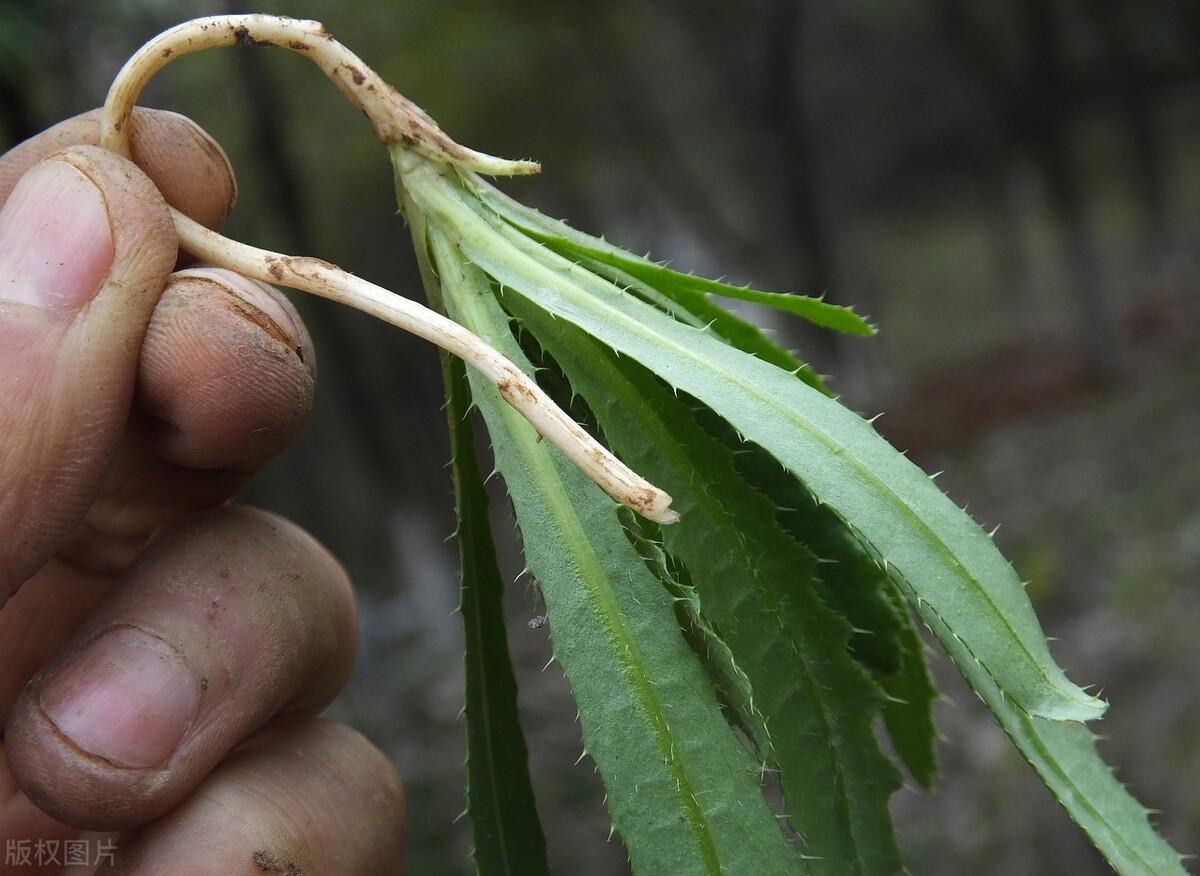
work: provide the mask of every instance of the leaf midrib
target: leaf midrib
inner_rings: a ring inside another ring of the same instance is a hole
[[[687,771],[679,761],[672,741],[664,730],[670,724],[648,678],[638,646],[624,622],[617,603],[589,540],[582,533],[582,523],[561,485],[556,467],[547,453],[528,453],[528,441],[523,438],[520,444],[539,481],[546,486],[542,492],[547,498],[547,510],[564,537],[587,562],[577,566],[581,581],[595,600],[593,604],[620,666],[635,690],[648,719],[656,744],[676,782],[677,796],[687,814],[688,821],[709,871],[717,875],[721,872],[718,856],[704,817],[697,804]],[[505,404],[504,415],[510,422],[510,429],[524,431],[530,428],[521,416]]]
[[[589,540],[583,533],[583,525],[563,485],[555,463],[547,452],[529,443],[530,425],[510,406],[504,402],[499,407],[522,454],[535,475],[534,479],[546,500],[546,511],[563,538],[576,549],[575,555],[587,561],[576,566],[580,580],[593,598],[590,602],[607,636],[619,666],[636,692],[656,744],[673,779],[676,793],[707,870],[716,876],[721,873],[720,861],[705,819],[696,800],[687,771],[679,759],[668,733],[669,721],[648,677],[638,645],[625,624],[619,607]],[[471,307],[472,302],[456,299],[460,310]]]
[[[690,491],[694,501],[721,539],[726,551],[732,556],[741,558],[741,566],[747,570],[757,594],[777,625],[784,642],[791,646],[803,669],[805,683],[818,707],[818,717],[832,748],[836,753],[833,759],[838,792],[835,796],[844,824],[853,844],[858,873],[868,872],[868,865],[859,852],[861,847],[856,832],[856,821],[850,809],[845,754],[840,735],[833,732],[828,707],[818,685],[805,650],[779,614],[779,596],[758,571],[753,557],[749,555],[723,506],[710,489],[699,487]],[[649,415],[638,417],[638,426],[646,429],[650,442],[663,449],[662,460],[672,468],[676,482],[686,483],[694,470],[687,455],[680,452],[682,446],[676,441],[664,420],[653,411]],[[613,367],[611,360],[604,358],[604,364],[610,385],[620,381],[636,393],[626,377]],[[779,537],[791,539],[783,530],[778,529]],[[615,397],[608,401],[609,406],[616,403]]]

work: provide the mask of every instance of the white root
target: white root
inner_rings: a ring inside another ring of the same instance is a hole
[[[346,304],[425,339],[472,365],[496,385],[505,400],[610,496],[650,520],[665,524],[677,522],[679,516],[670,509],[671,497],[629,469],[568,416],[526,374],[494,348],[457,323],[420,304],[353,275],[321,259],[278,254],[228,239],[171,209],[181,248],[199,258],[261,281],[278,284]],[[388,144],[399,143],[434,160],[493,175],[538,172],[535,162],[505,160],[466,149],[447,137],[425,113],[385,83],[353,53],[331,38],[320,23],[262,15],[230,15],[192,20],[160,34],[135,53],[120,71],[108,94],[102,119],[102,144],[111,150],[130,157],[128,120],[146,82],[174,58],[208,48],[254,44],[277,45],[307,55],[372,122],[379,138]]]
[[[329,34],[320,22],[259,14],[202,17],[182,23],[154,37],[131,56],[116,76],[107,96],[102,121],[102,143],[111,150],[129,156],[129,132],[127,122],[145,85],[165,66],[179,57],[208,49],[240,45],[273,45],[305,55],[324,72],[351,104],[362,111],[373,124],[377,136],[386,146],[397,142],[436,161],[455,165],[487,175],[526,175],[540,172],[538,162],[502,159],[464,147],[449,138],[425,112],[394,89],[357,56]]]
[[[679,518],[669,507],[672,498],[625,466],[557,406],[520,368],[464,327],[417,302],[394,293],[317,258],[286,256],[230,240],[173,210],[177,233],[186,250],[199,258],[261,281],[279,284],[348,305],[416,335],[465,360],[495,384],[505,400],[533,425],[537,432],[559,449],[613,498],[655,522],[672,523]]]

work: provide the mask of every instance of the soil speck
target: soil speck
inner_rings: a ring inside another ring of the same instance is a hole
[[[283,860],[267,850],[258,850],[253,853],[252,858],[254,864],[261,872],[286,874],[284,876],[304,876],[303,870],[292,862]]]

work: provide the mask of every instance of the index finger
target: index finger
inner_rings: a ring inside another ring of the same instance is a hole
[[[210,228],[219,228],[228,216],[237,198],[237,187],[231,164],[219,144],[197,124],[183,115],[167,111],[137,108],[131,120],[132,159],[151,179],[169,205]],[[93,110],[64,121],[18,145],[0,157],[0,207],[4,203],[23,174],[46,157],[69,146],[100,144],[100,110]]]

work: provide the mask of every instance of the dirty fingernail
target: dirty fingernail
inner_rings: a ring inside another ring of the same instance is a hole
[[[200,266],[177,272],[178,277],[201,277],[216,282],[238,299],[240,304],[250,306],[243,310],[244,315],[269,333],[290,346],[295,346],[303,336],[292,313],[266,288],[257,282],[227,270],[204,266]]]
[[[0,299],[48,308],[75,309],[90,301],[97,292],[114,259],[112,234],[103,194],[87,176],[66,161],[52,159],[35,166],[23,176],[0,211]]]
[[[83,751],[123,767],[150,768],[163,766],[188,730],[198,709],[201,691],[196,675],[186,666],[178,652],[164,641],[134,628],[122,627],[106,632],[73,657],[68,665],[53,676],[39,696],[43,712],[66,737]]]

